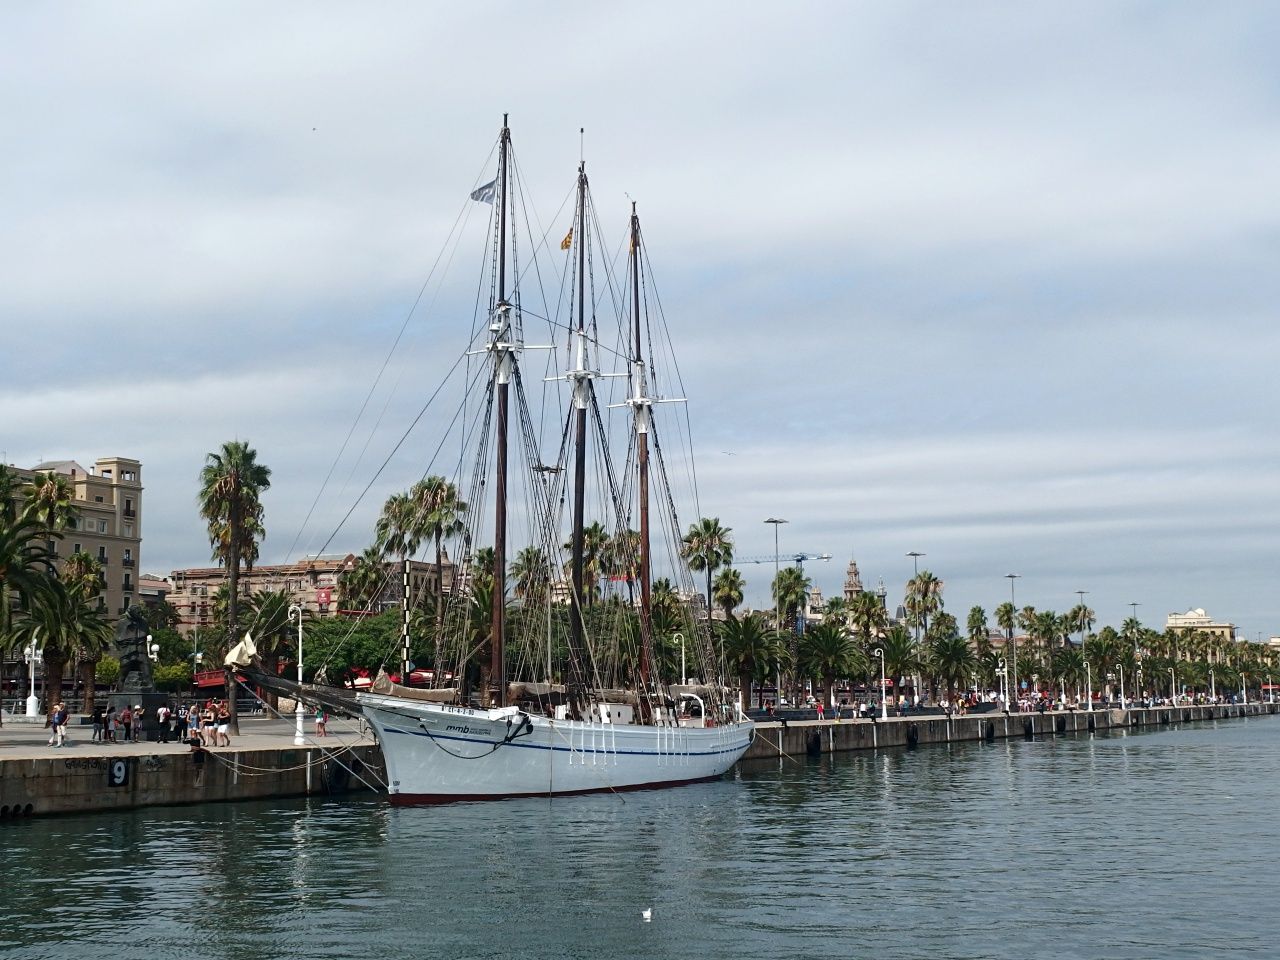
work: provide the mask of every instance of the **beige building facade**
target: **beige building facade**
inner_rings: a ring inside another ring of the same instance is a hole
[[[334,617],[347,611],[339,610],[339,578],[356,564],[357,557],[352,554],[307,555],[295,563],[256,566],[250,570],[242,570],[239,580],[240,596],[247,597],[261,591],[285,591],[313,617]],[[186,635],[215,625],[214,605],[217,592],[226,582],[226,570],[222,566],[175,570],[170,575],[166,599],[175,609],[180,619],[178,630]],[[434,563],[409,561],[411,596],[435,596],[441,582]],[[403,594],[403,567],[400,561],[387,561],[384,586],[373,612],[400,605]],[[443,563],[445,590],[451,589],[453,564]]]
[[[98,598],[98,609],[109,618],[121,617],[130,605],[139,602],[139,576],[142,535],[142,482],[140,461],[123,457],[109,457],[97,459],[92,467],[86,468],[71,460],[44,462],[32,468],[15,470],[24,480],[32,480],[36,474],[53,473],[67,477],[74,492],[74,504],[80,514],[77,521],[64,531],[62,540],[50,540],[49,547],[56,554],[58,570],[72,553],[84,551],[99,561],[103,569],[104,583]]]
[[[1173,630],[1187,633],[1202,632],[1217,639],[1235,640],[1236,626],[1228,622],[1219,622],[1208,616],[1204,609],[1196,608],[1183,613],[1169,613],[1166,622],[1166,630]]]

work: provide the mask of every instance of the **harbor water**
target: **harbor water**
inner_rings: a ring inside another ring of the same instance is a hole
[[[1280,942],[1274,880],[1280,837],[1280,718],[1261,717],[1128,732],[978,743],[746,764],[720,782],[658,792],[423,808],[392,808],[375,799],[265,801],[24,820],[0,824],[0,958],[69,960],[125,957],[308,960],[315,958],[719,958],[1254,957],[1274,956]]]

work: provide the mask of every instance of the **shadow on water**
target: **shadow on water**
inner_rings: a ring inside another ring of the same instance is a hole
[[[1051,737],[746,764],[723,781],[661,792],[426,808],[393,808],[373,799],[264,802],[13,822],[0,829],[6,859],[0,880],[5,922],[0,957],[89,960],[126,955],[285,960],[338,957],[677,957],[774,958],[801,954],[910,957],[1022,957],[1038,954],[1191,957],[1206,953],[1265,956],[1278,931],[1267,886],[1250,880],[1247,867],[1280,839],[1273,798],[1280,767],[1280,722],[1261,718],[1165,728],[1157,732]]]

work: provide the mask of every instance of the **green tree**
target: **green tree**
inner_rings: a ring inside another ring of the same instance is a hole
[[[906,606],[909,622],[914,626],[921,627],[927,634],[930,617],[936,615],[943,607],[942,594],[943,582],[928,570],[922,570],[908,582],[906,593]]]
[[[760,696],[763,707],[763,682],[769,675],[774,665],[786,656],[785,649],[777,630],[772,628],[759,613],[752,613],[740,619],[732,617],[718,626],[728,668],[738,676],[740,702],[744,710],[750,706],[749,699],[752,681],[759,682],[761,691]]]
[[[715,578],[713,586],[713,594],[715,601],[724,611],[727,620],[732,618],[734,609],[743,601],[745,584],[742,574],[734,568],[727,568],[720,571]]]
[[[242,562],[251,567],[258,550],[258,540],[263,531],[263,509],[260,495],[270,487],[271,469],[257,461],[257,453],[245,441],[228,441],[217,451],[208,454],[200,475],[199,510],[207,525],[213,558],[226,568],[228,575],[228,644],[236,643],[235,630],[239,612],[239,576]],[[228,693],[231,729],[239,735],[235,674],[228,667],[225,671],[225,682]]]
[[[690,569],[696,572],[704,571],[706,575],[706,607],[709,618],[713,603],[713,575],[716,570],[733,562],[733,545],[732,530],[721,525],[718,518],[703,517],[691,525],[683,540],[683,552]]]
[[[190,689],[193,682],[192,668],[186,664],[167,664],[156,666],[153,673],[154,683],[158,690],[172,693],[185,691]]]
[[[800,662],[799,668],[802,673],[819,678],[822,684],[823,704],[827,706],[833,705],[833,691],[836,680],[866,673],[867,662],[847,628],[837,622],[825,621],[806,631],[799,644]]]
[[[377,613],[375,606],[388,577],[383,561],[384,555],[377,545],[368,546],[338,577],[339,605],[344,610],[366,613],[371,611]]]
[[[103,656],[95,666],[95,678],[96,682],[110,687],[118,683],[122,675],[121,663],[117,658],[109,656]]]
[[[970,609],[967,619],[967,627],[970,646],[976,657],[981,657],[991,650],[988,621],[984,608],[980,606],[975,606]]]
[[[444,620],[443,540],[465,533],[465,518],[467,507],[454,484],[439,476],[430,476],[412,486],[410,496],[417,507],[422,519],[421,532],[435,543],[436,595],[436,634],[443,630]]]
[[[887,632],[880,645],[884,655],[884,668],[888,676],[894,680],[895,695],[901,695],[903,678],[915,672],[920,668],[922,659],[910,632],[902,624],[895,624]]]

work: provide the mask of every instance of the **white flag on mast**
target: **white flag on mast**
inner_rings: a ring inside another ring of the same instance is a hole
[[[472,200],[488,203],[492,203],[494,199],[496,188],[496,178],[469,193]]]

